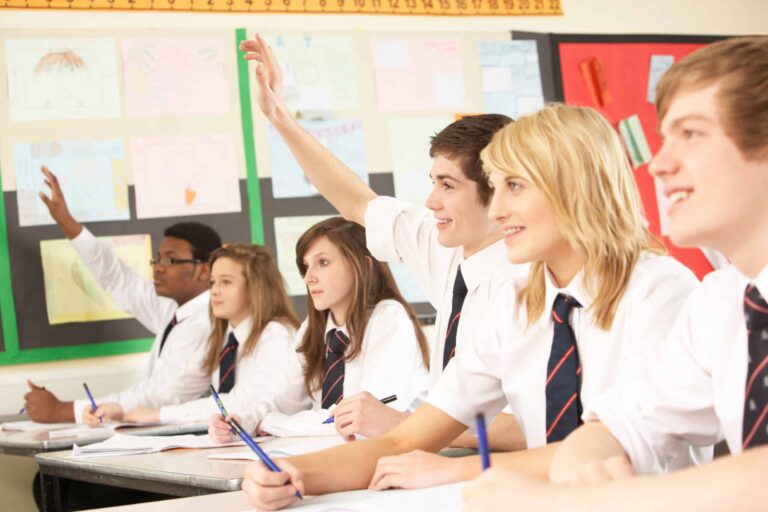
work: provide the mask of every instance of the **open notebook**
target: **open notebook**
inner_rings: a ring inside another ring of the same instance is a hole
[[[69,423],[40,423],[29,420],[24,420],[20,421],[6,422],[0,424],[0,430],[12,432],[41,432],[74,427],[75,423],[67,422]]]
[[[207,435],[196,436],[191,434],[167,436],[137,436],[118,433],[102,442],[81,446],[75,444],[73,448],[73,457],[101,457],[152,453],[179,448],[216,448],[243,445],[242,440],[226,444],[217,444]],[[269,438],[257,438],[258,442]]]
[[[279,447],[272,447],[270,441],[263,443],[261,447],[272,457],[287,457],[319,451],[346,443],[340,435],[335,436],[324,436],[301,440],[294,441],[287,443],[283,442]],[[251,460],[256,461],[260,460],[256,454],[251,450],[243,451],[212,454],[207,457],[208,459],[227,460]]]
[[[65,423],[40,423],[29,420],[9,422],[0,424],[0,430],[7,431],[30,432],[43,432],[48,431],[50,438],[76,437],[80,436],[97,435],[103,436],[112,432],[135,428],[161,425],[161,423],[150,423],[106,422],[98,427],[91,427],[81,424],[76,424],[71,422]]]

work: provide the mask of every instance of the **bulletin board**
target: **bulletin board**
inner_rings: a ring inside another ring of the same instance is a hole
[[[688,54],[714,41],[721,40],[725,36],[621,35],[549,34],[522,32],[512,32],[513,39],[535,40],[541,59],[543,89],[546,101],[560,101],[569,104],[596,108],[620,133],[628,150],[650,230],[662,239],[672,255],[685,264],[700,278],[724,263],[721,255],[692,248],[680,248],[672,244],[667,236],[666,209],[662,189],[648,172],[647,165],[651,158],[661,147],[654,102],[655,84],[668,67]]]
[[[337,213],[304,179],[286,148],[259,110],[252,81],[253,67],[237,51],[239,41],[258,30],[268,38],[284,69],[287,105],[306,128],[358,173],[377,192],[422,204],[429,192],[429,137],[463,114],[500,112],[515,116],[544,104],[535,43],[509,41],[509,33],[325,32],[264,32],[255,27],[235,30],[90,30],[86,39],[77,31],[6,30],[0,38],[0,97],[9,100],[0,102],[0,162],[3,192],[0,196],[0,365],[147,351],[153,337],[134,319],[103,311],[97,314],[65,311],[72,295],[51,295],[56,276],[67,275],[67,286],[99,303],[85,272],[65,256],[68,245],[58,227],[40,210],[36,193],[43,186],[38,164],[44,163],[62,179],[68,199],[79,194],[82,212],[69,203],[75,217],[98,237],[105,237],[145,272],[167,226],[179,221],[196,220],[213,226],[225,241],[251,241],[272,248],[300,316],[306,313],[306,290],[295,267],[294,241],[312,222]],[[403,265],[391,265],[400,289],[425,322],[435,312]],[[209,189],[220,191],[209,205],[203,201]]]

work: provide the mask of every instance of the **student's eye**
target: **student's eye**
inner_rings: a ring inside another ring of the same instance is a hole
[[[690,140],[695,139],[701,136],[702,134],[701,132],[697,130],[686,129],[682,131],[685,139]]]
[[[507,186],[510,190],[514,191],[519,189],[522,188],[522,184],[519,182],[515,180],[509,180],[511,181],[507,181]]]
[[[325,259],[320,259],[319,262],[320,266],[327,266],[330,264],[329,260]]]
[[[453,186],[446,182],[443,182],[442,187],[445,190],[453,190],[454,188]]]

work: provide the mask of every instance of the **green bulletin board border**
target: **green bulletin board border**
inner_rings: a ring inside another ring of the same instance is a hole
[[[4,344],[4,351],[0,352],[0,366],[115,355],[145,352],[152,346],[153,338],[148,338],[94,343],[61,347],[48,347],[23,350],[19,349],[18,331],[12,291],[9,252],[4,195],[2,188],[2,178],[0,174],[0,309],[2,313],[2,328]],[[249,70],[247,61],[239,56],[239,46],[241,41],[247,38],[246,29],[235,29],[235,50],[238,54],[237,63],[241,120],[246,170],[246,180],[252,243],[264,244],[263,218],[255,150],[253,139],[253,123],[251,107]]]

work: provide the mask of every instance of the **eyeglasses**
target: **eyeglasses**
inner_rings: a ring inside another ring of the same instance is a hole
[[[165,266],[189,263],[195,264],[202,263],[202,260],[198,259],[184,259],[170,258],[166,257],[164,258],[154,258],[148,261],[151,266],[161,265]]]

